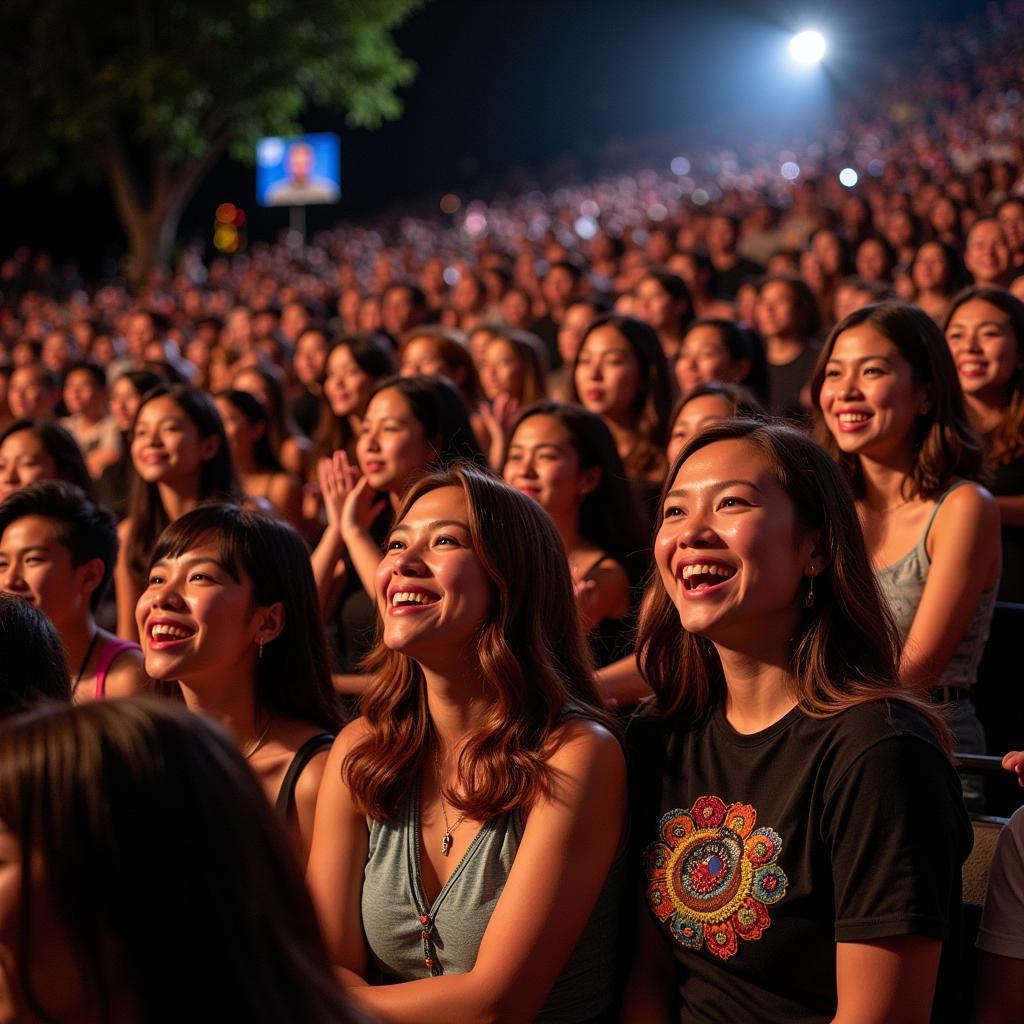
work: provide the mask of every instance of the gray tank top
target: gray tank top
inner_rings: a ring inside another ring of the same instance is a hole
[[[466,973],[474,966],[480,942],[503,889],[520,844],[523,828],[519,812],[508,812],[485,823],[431,906],[426,903],[420,877],[419,818],[419,788],[414,786],[393,823],[370,820],[369,848],[362,892],[362,920],[370,950],[388,982],[410,981],[440,974]],[[613,999],[616,944],[625,859],[622,853],[615,860],[582,935],[535,1021],[563,1024],[590,1021],[608,1010]]]
[[[893,614],[902,639],[906,640],[921,600],[930,567],[926,546],[927,537],[941,504],[951,492],[969,481],[961,480],[952,484],[937,500],[918,543],[912,550],[892,565],[875,570],[876,578]],[[935,688],[949,687],[970,690],[975,683],[979,664],[986,644],[998,590],[998,586],[983,592],[969,624],[944,671],[934,684]]]

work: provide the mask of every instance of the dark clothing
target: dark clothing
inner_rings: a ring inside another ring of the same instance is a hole
[[[957,776],[922,716],[908,706],[875,701],[820,720],[795,709],[764,731],[748,735],[737,733],[717,708],[700,725],[660,736],[664,758],[660,781],[638,788],[642,798],[632,806],[643,852],[647,903],[678,964],[678,993],[684,1019],[706,1022],[824,1022],[832,1020],[837,1006],[835,963],[837,942],[866,942],[906,934],[944,940],[948,956],[957,956],[961,867],[973,842]],[[640,735],[630,744],[649,765],[657,744],[639,721]],[[957,1003],[954,992],[936,998],[939,1019]]]
[[[740,257],[738,261],[733,267],[723,270],[715,269],[711,285],[712,294],[716,297],[730,301],[735,299],[740,287],[750,279],[755,278],[763,274],[763,267],[753,261]]]
[[[800,393],[809,382],[821,350],[815,345],[808,344],[799,355],[788,363],[777,365],[768,363],[769,399],[769,409],[771,413],[801,424],[806,423],[810,417],[808,411],[800,400]]]
[[[563,364],[558,349],[558,336],[560,325],[548,313],[531,324],[529,330],[541,340],[547,357],[547,367],[548,371],[557,369]]]
[[[290,411],[294,422],[306,437],[312,438],[319,422],[321,406],[320,398],[305,389],[291,402]]]
[[[1004,525],[1001,530],[1002,546],[1002,573],[997,600],[1007,602],[1024,603],[1024,527]],[[992,493],[998,496],[1024,496],[1024,458],[996,468],[993,484]]]

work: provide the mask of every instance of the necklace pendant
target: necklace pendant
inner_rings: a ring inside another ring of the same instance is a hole
[[[448,856],[452,845],[452,836],[450,832],[445,832],[443,837],[441,846],[442,850],[442,855],[446,857]]]

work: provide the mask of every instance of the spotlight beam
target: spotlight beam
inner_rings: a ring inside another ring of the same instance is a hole
[[[825,55],[826,49],[826,41],[819,31],[811,30],[806,30],[798,33],[792,37],[789,46],[789,52],[793,59],[801,64],[810,65],[819,63]]]

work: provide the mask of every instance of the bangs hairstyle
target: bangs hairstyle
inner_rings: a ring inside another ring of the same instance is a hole
[[[485,819],[516,808],[526,808],[547,789],[549,773],[545,763],[556,731],[569,717],[591,719],[616,729],[602,709],[578,615],[569,568],[562,542],[549,516],[535,502],[474,465],[457,464],[446,472],[424,477],[409,489],[394,520],[399,524],[419,498],[439,488],[456,487],[465,498],[473,550],[491,583],[491,603],[481,625],[477,645],[481,686],[490,703],[478,729],[469,735],[459,757],[458,770],[464,793],[444,792],[445,800],[465,815]],[[366,737],[349,754],[341,768],[359,812],[379,820],[392,820],[426,762],[433,733],[422,670],[411,657],[385,647],[378,623],[378,644],[363,663],[374,679],[360,706],[369,727]]]
[[[328,655],[307,548],[293,528],[270,515],[225,504],[208,504],[195,509],[171,523],[160,536],[152,555],[150,566],[164,559],[179,558],[189,551],[208,544],[219,549],[219,561],[237,583],[244,573],[252,582],[252,604],[265,607],[280,602],[284,609],[284,626],[279,636],[266,644],[261,658],[256,661],[256,703],[270,715],[295,718],[336,733],[343,721],[339,702],[331,681]]]
[[[669,426],[669,415],[672,403],[671,376],[662,346],[654,329],[637,318],[615,314],[597,317],[586,329],[577,354],[571,379],[570,396],[574,402],[579,403],[579,394],[576,384],[576,373],[588,338],[594,331],[604,327],[612,327],[628,344],[638,364],[637,392],[630,409],[631,427],[635,436],[631,449],[623,459],[628,476],[643,478],[661,474],[664,468],[664,452]]]
[[[1006,386],[1006,403],[997,426],[983,437],[989,463],[994,466],[1006,465],[1024,456],[1024,365],[1018,365]],[[987,287],[971,287],[957,294],[953,299],[943,325],[943,333],[948,334],[957,309],[965,303],[976,300],[990,304],[1008,316],[1015,341],[1018,359],[1024,360],[1024,303],[1009,292],[1002,289]]]
[[[955,477],[984,481],[984,457],[982,445],[968,420],[958,376],[947,342],[936,323],[918,307],[902,302],[883,302],[858,309],[847,316],[832,329],[821,351],[811,379],[811,395],[816,414],[815,437],[841,466],[857,497],[863,497],[864,485],[860,459],[855,455],[842,452],[823,420],[820,398],[828,365],[838,337],[847,330],[867,323],[892,343],[910,366],[914,383],[925,389],[929,404],[927,410],[918,416],[912,438],[915,454],[914,463],[901,488],[902,497],[908,500],[919,497],[930,500],[938,497]]]
[[[199,501],[218,499],[225,501],[241,500],[243,494],[237,478],[220,415],[212,399],[206,392],[188,385],[161,385],[147,392],[136,411],[131,433],[133,437],[142,410],[151,402],[162,397],[168,397],[195,427],[201,441],[214,436],[220,441],[214,454],[200,466],[198,489]],[[158,485],[145,482],[133,468],[133,479],[128,509],[131,526],[126,543],[126,563],[136,584],[145,587],[153,546],[170,521],[159,494]]]
[[[208,1020],[241,1020],[263,1024],[295,1019],[320,1024],[351,1020],[332,978],[313,907],[285,833],[246,761],[218,726],[167,701],[135,698],[32,711],[0,724],[0,817],[17,838],[23,866],[15,952],[21,989],[36,1018],[49,1020],[38,991],[47,952],[32,925],[47,904],[68,939],[83,988],[83,1014],[106,1024],[127,1019],[168,1024],[196,1018],[197,1006]],[[41,860],[42,882],[27,867]]]
[[[870,701],[898,701],[915,706],[929,722],[948,754],[952,746],[947,728],[933,707],[898,686],[900,644],[897,629],[882,597],[868,557],[850,488],[835,462],[819,445],[796,429],[779,423],[738,419],[709,425],[688,442],[671,467],[662,494],[659,528],[663,520],[666,497],[682,465],[698,451],[721,441],[743,441],[763,456],[775,480],[793,503],[797,532],[816,532],[826,568],[815,578],[813,607],[801,607],[801,620],[790,650],[789,670],[794,680],[797,705],[809,717],[826,718]],[[687,727],[699,723],[724,697],[725,683],[720,657],[711,641],[682,629],[678,612],[657,571],[652,571],[642,605],[638,629],[637,660],[642,674],[655,693],[657,714]]]

